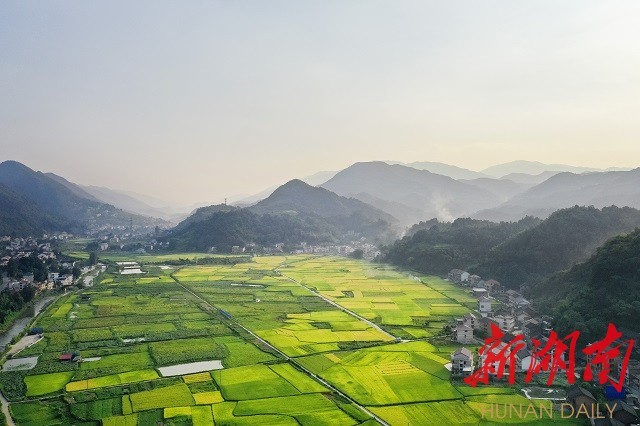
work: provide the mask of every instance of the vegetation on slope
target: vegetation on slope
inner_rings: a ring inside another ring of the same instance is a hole
[[[46,210],[41,209],[33,202],[0,183],[0,235],[21,236],[37,235],[41,234],[45,231],[57,231],[69,228],[72,225],[70,221]]]
[[[403,267],[410,268],[428,274],[443,275],[455,268],[468,268],[478,263],[490,250],[506,240],[540,223],[539,219],[529,217],[514,223],[506,222],[498,223],[469,219],[458,219],[453,222],[440,222],[436,219],[414,225],[404,238],[387,247],[383,247],[383,260]]]
[[[169,237],[172,247],[190,250],[206,250],[211,247],[215,247],[220,251],[227,251],[234,245],[240,246],[252,243],[263,246],[281,243],[295,245],[305,241],[310,244],[323,243],[337,243],[366,237],[375,242],[387,241],[394,237],[391,224],[395,221],[393,217],[369,205],[357,200],[338,196],[325,189],[313,187],[299,180],[293,180],[283,185],[272,193],[268,198],[251,207],[242,209],[225,205],[211,206],[199,209],[175,228]]]
[[[636,230],[629,234],[615,237],[599,248],[595,254],[585,262],[575,266],[568,271],[557,274],[545,281],[534,286],[531,290],[532,295],[539,306],[544,307],[553,314],[556,322],[554,328],[561,333],[567,333],[577,329],[581,331],[584,342],[590,342],[604,338],[608,323],[612,322],[617,326],[640,333],[640,230]]]
[[[585,261],[600,246],[609,239],[622,233],[630,232],[640,225],[640,211],[630,208],[607,207],[600,210],[593,207],[577,207],[559,210],[536,226],[512,237],[489,252],[484,260],[473,271],[482,276],[491,276],[510,288],[517,288],[521,285],[529,286],[545,279],[557,272],[569,269],[577,263]]]
[[[633,230],[640,225],[640,211],[632,208],[607,207],[600,210],[593,207],[575,207],[557,211],[544,221],[532,218],[526,218],[518,222],[495,223],[468,219],[459,219],[451,223],[427,222],[416,225],[412,230],[419,229],[414,235],[403,238],[383,251],[383,260],[426,273],[442,275],[454,268],[467,269],[484,277],[496,279],[509,288],[515,288],[531,286],[548,278],[556,272],[567,270],[577,263],[585,261],[600,246],[610,238]]]

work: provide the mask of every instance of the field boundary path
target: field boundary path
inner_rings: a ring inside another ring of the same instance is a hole
[[[290,357],[268,342],[235,320],[225,317],[225,320],[232,323],[236,326],[242,329],[264,345],[268,347],[287,361],[294,365],[299,369],[319,382],[329,389],[350,402],[359,409],[371,417],[384,426],[390,426],[389,424],[363,406],[359,404],[350,397],[332,385],[302,365],[293,358]],[[221,311],[202,297],[183,284],[172,274],[170,275],[179,286],[202,302],[204,305],[209,307],[212,311],[219,312]]]
[[[336,302],[335,302],[321,294],[319,292],[284,274],[283,275],[281,271],[277,271],[284,277],[296,284],[310,291],[320,298],[344,312],[366,323],[380,332],[390,337],[395,340],[398,340],[398,337],[391,334],[383,329],[378,325],[354,312],[350,310]]]

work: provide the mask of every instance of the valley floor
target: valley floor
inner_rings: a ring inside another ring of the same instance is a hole
[[[67,424],[140,425],[173,424],[177,425],[246,424],[338,425],[377,424],[397,425],[523,423],[536,422],[535,416],[522,419],[483,419],[487,406],[499,402],[527,405],[531,402],[514,388],[498,386],[473,388],[451,381],[446,365],[457,345],[439,335],[445,323],[468,312],[476,305],[476,299],[448,282],[434,277],[415,277],[385,266],[350,259],[299,255],[255,257],[233,265],[171,267],[141,264],[145,275],[119,275],[116,266],[110,266],[103,279],[90,288],[60,298],[43,313],[37,324],[44,329],[44,339],[13,358],[39,357],[34,368],[0,373],[3,393],[11,402],[11,413],[17,425]],[[63,353],[72,360],[59,360]]]

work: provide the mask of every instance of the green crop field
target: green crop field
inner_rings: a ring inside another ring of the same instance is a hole
[[[95,425],[275,425],[375,425],[374,415],[390,424],[485,424],[482,414],[488,404],[499,402],[516,403],[527,401],[516,388],[505,386],[471,388],[452,381],[445,366],[457,345],[438,335],[446,323],[472,309],[476,300],[463,290],[435,277],[413,276],[386,266],[343,258],[308,256],[235,257],[233,261],[193,265],[196,260],[214,256],[192,253],[158,256],[105,255],[111,261],[139,261],[146,275],[125,277],[112,268],[92,287],[61,296],[39,316],[36,324],[44,329],[44,339],[23,351],[20,356],[39,356],[34,369],[0,374],[13,417],[17,425],[72,424]],[[60,354],[77,353],[81,362],[60,362]]]

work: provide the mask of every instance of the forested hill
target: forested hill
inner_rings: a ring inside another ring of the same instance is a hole
[[[0,235],[19,236],[26,236],[39,235],[47,231],[59,231],[69,229],[73,227],[73,223],[47,210],[39,208],[35,203],[9,188],[0,182]]]
[[[640,225],[640,211],[629,207],[607,207],[600,210],[593,207],[577,207],[559,210],[533,228],[512,237],[490,251],[477,268],[472,270],[482,276],[491,276],[510,288],[518,288],[521,284],[527,286],[544,279],[559,271],[567,270],[577,263],[584,261],[609,239],[620,234],[630,232]]]
[[[600,246],[609,239],[620,234],[630,232],[640,225],[640,211],[632,208],[607,207],[600,210],[593,207],[576,207],[559,210],[543,221],[531,218],[512,223],[496,223],[466,219],[447,224],[437,223],[430,227],[428,222],[417,226],[429,228],[417,231],[413,236],[406,237],[383,250],[383,260],[426,273],[442,275],[454,268],[466,269],[483,277],[496,279],[509,288],[518,288],[522,285],[532,285],[549,277],[556,272],[569,269],[576,263],[585,261]]]
[[[41,211],[46,212],[54,212],[55,216],[63,219],[72,227],[66,227],[62,230],[74,232],[88,230],[127,226],[132,222],[138,226],[145,226],[162,225],[163,221],[125,212],[111,205],[96,201],[89,195],[83,196],[81,192],[70,189],[67,184],[61,183],[59,176],[55,179],[41,172],[37,172],[16,161],[5,161],[0,164],[0,182]],[[52,230],[44,221],[42,225],[46,230]]]
[[[222,251],[227,251],[234,245],[240,246],[252,243],[263,246],[281,243],[295,245],[305,241],[310,244],[346,242],[362,238],[366,238],[375,243],[392,240],[395,236],[392,225],[393,217],[360,201],[339,196],[325,189],[313,187],[299,180],[294,180],[283,185],[272,193],[268,198],[249,208],[236,208],[225,206],[212,206],[200,209],[176,227],[169,236],[173,247],[189,250],[205,250],[213,246]]]
[[[553,316],[555,320],[554,328],[563,335],[574,330],[580,330],[583,336],[583,344],[602,338],[605,334],[608,323],[612,322],[618,327],[640,332],[640,230],[636,230],[627,235],[615,237],[598,249],[596,254],[583,263],[576,265],[568,271],[556,274],[551,278],[532,287],[531,294],[537,306],[547,309]]]
[[[483,260],[491,249],[508,239],[539,224],[540,219],[528,217],[517,222],[505,222],[499,223],[470,219],[458,219],[452,222],[440,222],[436,219],[414,225],[403,239],[397,241],[393,244],[382,248],[382,260],[398,265],[430,274],[444,275],[454,268],[469,268]]]

